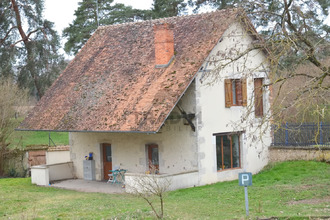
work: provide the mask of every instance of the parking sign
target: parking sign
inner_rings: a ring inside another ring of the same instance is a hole
[[[252,173],[248,172],[242,172],[244,173],[239,173],[239,186],[251,186],[252,184]]]

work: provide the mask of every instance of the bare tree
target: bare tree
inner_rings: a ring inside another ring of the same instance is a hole
[[[165,194],[169,189],[171,184],[171,180],[165,177],[160,177],[160,176],[155,173],[157,173],[155,169],[152,170],[154,171],[148,172],[149,174],[141,175],[140,177],[134,178],[134,182],[128,185],[127,186],[128,192],[136,196],[145,200],[151,208],[154,213],[158,219],[162,219],[164,216],[164,200]],[[159,202],[159,210],[157,210],[157,208],[154,203],[154,202],[156,198]]]
[[[239,62],[243,66],[239,71],[242,77],[254,77],[254,72],[265,71],[270,79],[263,82],[263,91],[272,90],[271,99],[272,105],[268,112],[264,113],[260,124],[253,123],[254,117],[250,117],[255,111],[255,101],[253,95],[241,119],[230,126],[239,126],[243,123],[250,129],[255,125],[255,134],[263,134],[268,128],[268,121],[280,126],[286,121],[299,123],[324,120],[329,122],[330,102],[330,66],[327,58],[330,53],[330,45],[329,26],[324,23],[329,3],[325,5],[317,1],[283,0],[270,1],[262,0],[253,1],[245,0],[240,3],[248,11],[243,10],[237,21],[244,25],[247,34],[252,37],[252,43],[241,48],[231,48],[231,50],[222,51],[210,58],[208,64],[214,66],[213,70],[206,75],[211,78],[210,82],[214,82],[224,80],[225,76],[219,73],[227,67],[234,69],[235,63]],[[255,56],[262,51],[267,59],[258,66],[251,68],[247,65],[249,56]],[[259,140],[263,135],[258,135]]]
[[[17,85],[13,81],[9,79],[0,79],[0,138],[0,176],[4,174],[3,166],[5,158],[9,156],[11,151],[8,147],[10,144],[9,140],[11,135],[13,132],[15,127],[19,125],[19,120],[15,119],[15,108],[22,105],[24,106],[27,102],[28,98],[27,91],[19,89]]]
[[[209,75],[219,79],[219,71],[239,60],[244,60],[247,55],[252,55],[256,50],[263,51],[267,54],[267,62],[260,65],[266,65],[268,74],[270,81],[263,85],[264,88],[274,86],[273,91],[272,110],[270,119],[280,124],[284,121],[292,121],[293,119],[299,122],[314,120],[314,118],[324,118],[330,110],[330,100],[329,96],[330,80],[330,66],[327,58],[330,53],[330,28],[324,21],[327,16],[330,5],[329,1],[307,0],[244,0],[240,1],[232,0],[191,0],[190,3],[194,3],[198,8],[204,5],[209,5],[220,8],[227,7],[241,7],[242,13],[237,19],[245,25],[247,32],[254,38],[253,43],[243,50],[238,51],[236,50],[226,51],[213,59],[216,67]],[[257,69],[243,69],[245,75],[251,73]]]

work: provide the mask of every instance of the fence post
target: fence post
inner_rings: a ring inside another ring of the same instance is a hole
[[[320,129],[319,127],[320,131],[320,145],[323,145],[323,139],[322,126],[323,124],[321,120],[320,125]]]
[[[285,145],[288,145],[288,124],[286,121],[285,128]]]

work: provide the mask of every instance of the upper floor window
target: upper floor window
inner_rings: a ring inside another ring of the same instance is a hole
[[[247,92],[246,79],[225,79],[225,107],[238,106],[246,106],[247,104]]]

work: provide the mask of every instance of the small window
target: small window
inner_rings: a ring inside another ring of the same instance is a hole
[[[240,144],[239,142],[240,138],[239,134],[223,135],[219,134],[221,135],[216,135],[216,147],[217,165],[217,169],[218,171],[235,168],[239,168],[241,167],[240,158]]]
[[[159,171],[159,154],[158,145],[156,144],[148,144],[150,145],[146,145],[147,149],[147,155],[149,170],[150,172],[155,173],[153,172],[158,173]]]
[[[247,104],[247,98],[246,83],[246,79],[225,79],[225,107],[238,106],[246,106]]]
[[[263,108],[263,79],[261,78],[258,78],[254,79],[254,95],[255,113],[255,117],[262,117],[264,113]]]

